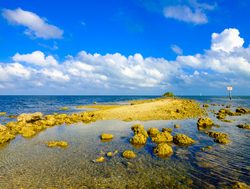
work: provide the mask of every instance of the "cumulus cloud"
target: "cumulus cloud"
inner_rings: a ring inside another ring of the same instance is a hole
[[[211,49],[215,51],[217,51],[221,50],[227,52],[231,52],[236,48],[242,47],[242,46],[244,43],[244,38],[243,40],[240,36],[239,37],[240,33],[237,29],[233,28],[228,28],[230,29],[226,29],[222,32],[220,33],[213,33],[212,36],[212,44]]]
[[[3,17],[10,23],[23,26],[27,28],[24,32],[27,35],[34,37],[46,39],[58,39],[62,38],[63,34],[63,31],[57,27],[46,22],[48,21],[40,17],[36,14],[32,12],[23,10],[24,9],[18,8],[18,9],[12,10],[8,9],[4,9],[2,12]]]
[[[104,55],[97,53],[92,54],[85,51],[81,51],[75,56],[69,55],[61,62],[58,63],[52,55],[47,56],[39,50],[29,54],[17,54],[13,56],[14,63],[0,63],[0,87],[3,89],[16,88],[20,87],[23,89],[28,87],[31,89],[41,89],[41,91],[47,91],[50,89],[56,90],[61,89],[61,93],[66,93],[73,90],[75,95],[80,91],[85,94],[90,91],[94,91],[94,94],[104,94],[105,91],[110,94],[111,92],[120,93],[133,94],[140,92],[153,91],[170,90],[194,94],[194,91],[205,91],[204,94],[210,88],[212,92],[214,88],[225,89],[226,85],[231,84],[245,90],[250,88],[246,83],[250,78],[250,47],[245,48],[242,46],[244,40],[240,37],[238,29],[227,29],[216,34],[216,38],[221,40],[214,40],[212,35],[211,48],[204,51],[205,52],[187,56],[179,55],[174,61],[170,61],[163,58],[144,57],[139,53],[129,56],[125,56],[119,53],[109,54]],[[221,47],[218,49],[214,49],[214,44]],[[227,47],[223,46],[226,42]]]
[[[54,66],[58,65],[57,61],[53,56],[49,55],[50,56],[45,56],[45,54],[43,52],[39,51],[35,51],[29,54],[21,54],[17,53],[12,57],[13,61],[20,62],[24,62],[29,64],[33,64],[39,66]]]

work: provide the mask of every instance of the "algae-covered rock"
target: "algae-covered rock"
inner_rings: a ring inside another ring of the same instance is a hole
[[[166,157],[172,155],[173,151],[172,147],[165,143],[161,143],[157,145],[158,146],[154,148],[154,152],[157,156],[162,157]]]
[[[102,141],[103,140],[111,140],[115,137],[111,134],[105,133],[102,133],[100,137]]]
[[[6,115],[6,112],[0,112],[0,116],[2,116]]]
[[[47,146],[50,147],[68,147],[68,143],[65,141],[49,141],[48,143],[47,141]]]
[[[101,157],[99,157],[95,160],[93,161],[97,163],[102,163],[106,160],[105,159],[102,155]]]
[[[33,122],[39,120],[41,120],[43,115],[41,112],[35,112],[37,113],[32,113],[28,114],[24,113],[20,115],[17,117],[17,121],[27,123]]]
[[[161,132],[157,129],[159,128],[149,128],[148,131],[147,131],[149,136],[152,137],[156,136],[157,134],[157,133]]]
[[[197,126],[199,130],[203,130],[209,128],[211,128],[214,124],[211,118],[205,117],[207,118],[199,118],[197,124]]]
[[[145,130],[143,125],[141,124],[134,124],[131,128],[131,129],[134,133],[136,135],[137,134],[141,134],[145,136],[146,137],[148,137],[147,131]]]
[[[152,138],[152,142],[159,143],[171,142],[173,141],[173,137],[169,132],[165,131],[166,132],[161,132],[157,133],[157,135],[153,137]]]
[[[195,141],[191,138],[187,136],[184,134],[176,134],[178,135],[174,136],[173,141],[175,144],[180,145],[190,145],[194,143]]]
[[[130,142],[135,145],[145,145],[147,140],[147,137],[144,137],[146,136],[140,133],[135,135],[130,139]]]
[[[232,185],[232,189],[250,189],[250,186],[245,183],[241,182],[236,182]]]
[[[69,110],[69,107],[61,107],[58,109],[64,111]]]
[[[245,129],[250,129],[250,124],[241,124],[237,125],[238,128]]]
[[[127,150],[123,152],[122,156],[128,159],[131,159],[136,157],[137,156],[134,152],[130,150]]]
[[[180,125],[179,124],[175,124],[174,127],[175,128],[180,128]]]
[[[5,126],[1,125],[0,126],[0,144],[3,144],[15,138],[15,135],[10,132],[10,130],[8,130]]]
[[[170,128],[162,128],[162,132],[167,132],[172,133],[172,130],[174,129]]]

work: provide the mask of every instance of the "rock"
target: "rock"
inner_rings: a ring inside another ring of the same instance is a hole
[[[236,126],[239,128],[244,129],[250,129],[250,124],[241,124]]]
[[[167,157],[173,154],[173,150],[172,147],[165,143],[160,143],[160,145],[159,143],[155,149],[154,147],[154,152],[157,156],[162,157]]]
[[[236,182],[232,185],[232,189],[250,189],[250,186],[245,183],[241,182]]]
[[[17,119],[18,122],[29,123],[36,122],[34,121],[41,120],[43,115],[41,112],[35,112],[37,113],[32,113],[28,114],[24,113],[18,116]]]
[[[131,159],[136,157],[137,156],[134,152],[130,150],[127,150],[123,152],[122,156],[128,159]]]
[[[219,138],[215,138],[214,141],[214,142],[222,144],[226,144],[230,143],[230,140],[227,138],[221,137],[217,137]]]
[[[102,155],[101,157],[99,157],[95,160],[93,161],[97,163],[102,163],[106,160],[105,159]]]
[[[32,127],[26,126],[24,128],[23,126],[19,132],[22,136],[28,138],[34,136],[36,133]]]
[[[174,127],[175,128],[180,128],[180,125],[179,124],[175,124]]]
[[[173,141],[175,144],[180,145],[190,145],[194,143],[195,141],[191,138],[183,134],[176,134],[178,135],[174,136]]]
[[[68,143],[65,141],[49,141],[48,143],[47,141],[47,146],[50,147],[68,147]]]
[[[100,137],[101,139],[102,140],[112,140],[114,137],[112,134],[104,133],[103,134],[102,133]]]
[[[145,130],[143,125],[141,124],[134,124],[131,128],[131,129],[134,133],[135,135],[138,134],[143,134],[147,139],[148,135],[146,130]]]
[[[6,115],[6,112],[0,112],[0,116],[2,116]]]
[[[208,150],[210,150],[212,149],[212,146],[207,146],[200,149],[203,151]]]
[[[69,107],[62,107],[58,109],[64,111],[69,110]]]
[[[7,127],[5,126],[0,124],[0,132],[6,131]]]
[[[94,100],[93,104],[97,104],[96,100],[95,102]]]
[[[149,136],[152,137],[156,136],[157,134],[157,133],[161,132],[157,129],[159,128],[149,128],[148,131],[147,131]]]
[[[140,133],[135,135],[130,139],[130,142],[135,145],[145,145],[147,140],[147,137],[144,137],[146,136]]]
[[[197,124],[197,126],[199,130],[203,130],[209,128],[211,128],[214,124],[212,120],[213,119],[206,117],[208,118],[199,118]]]
[[[211,132],[206,132],[207,135],[211,137],[216,138],[222,137],[227,138],[229,137],[228,134],[220,132],[210,131]]]
[[[161,132],[157,133],[157,135],[153,137],[152,138],[152,142],[159,143],[171,142],[173,141],[173,137],[169,132],[165,131],[166,132]]]
[[[15,135],[10,132],[5,126],[0,126],[0,145],[5,143],[15,138]]]
[[[203,107],[207,107],[206,108],[210,106],[207,104],[203,104]]]
[[[108,152],[107,155],[108,157],[112,157],[113,156],[113,152]]]
[[[172,133],[172,128],[162,128],[162,132],[167,132]]]
[[[245,108],[241,107],[237,108],[236,109],[236,113],[238,113],[245,114],[250,113],[250,109]]]

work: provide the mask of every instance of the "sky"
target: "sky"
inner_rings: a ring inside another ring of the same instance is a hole
[[[101,1],[97,0],[52,0],[38,0],[34,1],[12,0],[0,0],[0,95],[138,95],[160,95],[167,91],[171,91],[178,95],[227,95],[226,86],[233,85],[233,95],[250,95],[250,27],[249,23],[250,13],[250,2],[246,0],[237,1],[233,0],[116,0]]]

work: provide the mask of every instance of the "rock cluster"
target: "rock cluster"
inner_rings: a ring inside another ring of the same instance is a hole
[[[228,134],[220,132],[211,131],[209,132],[205,132],[208,136],[213,137],[215,142],[222,144],[226,144],[230,143],[229,136]]]
[[[136,124],[132,126],[131,129],[134,133],[134,135],[130,140],[131,143],[135,145],[145,145],[148,137],[147,131],[145,130],[143,125],[139,124]]]
[[[194,141],[193,139],[189,137],[184,134],[177,134],[177,135],[173,137],[173,142],[178,145],[182,145],[185,146],[190,145],[194,143],[195,143],[195,139]]]

